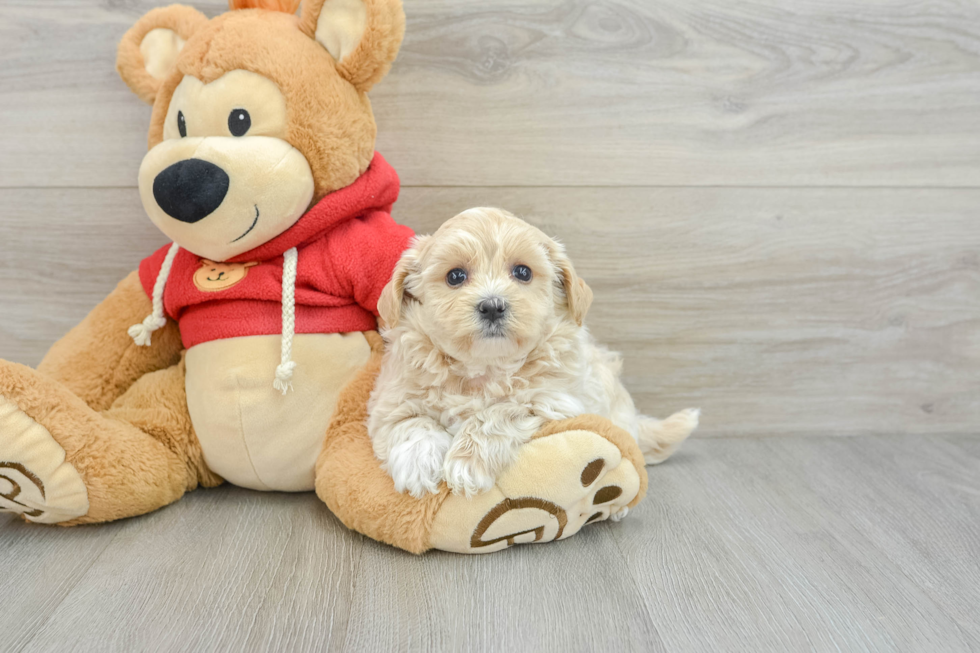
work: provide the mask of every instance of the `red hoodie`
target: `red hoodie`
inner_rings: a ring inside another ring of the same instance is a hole
[[[284,251],[297,248],[297,273],[295,287],[295,333],[338,333],[376,329],[377,299],[413,235],[412,229],[395,223],[389,212],[399,193],[399,181],[395,170],[376,152],[369,169],[352,184],[325,196],[287,231],[268,242],[223,264],[214,264],[181,248],[177,253],[165,285],[163,300],[165,314],[177,321],[185,348],[217,339],[257,335],[279,335],[282,330],[282,291]],[[139,272],[144,291],[150,296],[170,246],[165,246],[141,262]]]

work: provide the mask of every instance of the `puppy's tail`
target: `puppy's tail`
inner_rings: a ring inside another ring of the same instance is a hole
[[[658,464],[664,461],[674,453],[685,439],[695,430],[699,423],[700,409],[684,409],[663,420],[642,415],[638,416],[638,443],[643,453],[646,464]]]

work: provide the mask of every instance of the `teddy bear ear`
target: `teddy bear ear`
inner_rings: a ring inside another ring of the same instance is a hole
[[[163,80],[173,71],[178,54],[187,40],[209,20],[202,13],[190,7],[179,5],[173,5],[151,10],[126,32],[118,46],[117,57],[117,71],[132,91],[147,103],[152,105]]]
[[[396,57],[405,31],[405,18],[401,0],[304,0],[301,12],[301,25],[303,30],[327,49],[337,63],[338,72],[362,92],[366,92],[387,73]]]

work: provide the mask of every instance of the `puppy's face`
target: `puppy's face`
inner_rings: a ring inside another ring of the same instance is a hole
[[[449,220],[432,236],[420,238],[403,256],[393,278],[379,299],[379,310],[389,328],[404,319],[423,331],[441,351],[464,362],[514,359],[525,355],[543,340],[559,319],[572,319],[580,325],[591,300],[591,291],[576,275],[561,246],[537,229],[508,213],[495,209],[471,209]]]

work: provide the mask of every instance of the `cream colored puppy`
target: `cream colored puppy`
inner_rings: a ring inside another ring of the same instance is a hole
[[[370,403],[368,427],[376,455],[394,481],[397,490],[419,497],[436,492],[443,478],[454,492],[472,495],[492,489],[497,476],[514,460],[518,450],[545,422],[590,413],[604,416],[636,437],[648,464],[664,461],[697,426],[699,411],[690,408],[662,421],[638,414],[630,395],[619,380],[621,357],[596,343],[582,323],[593,297],[590,288],[577,276],[562,246],[528,223],[498,209],[475,208],[451,218],[434,235],[418,237],[402,258],[378,302],[387,349]]]

